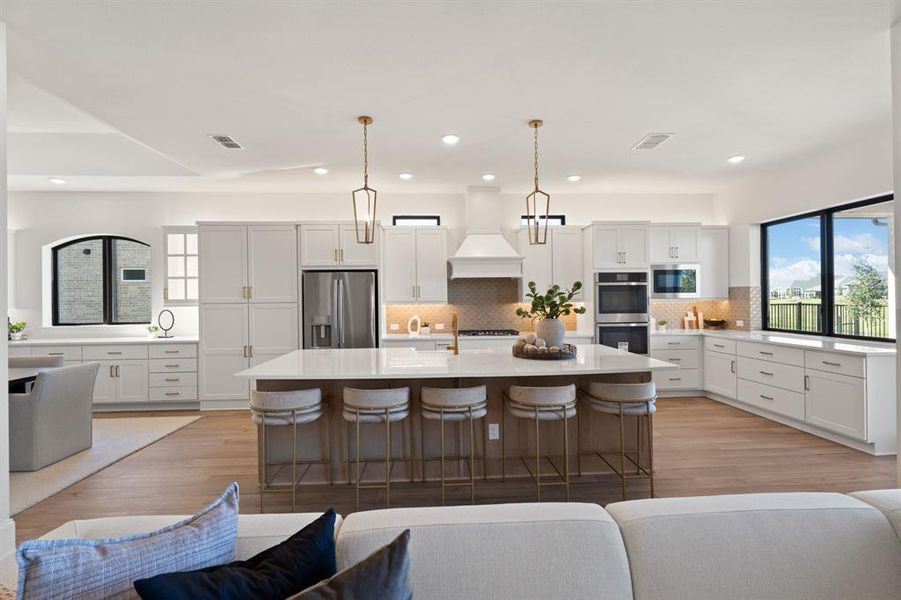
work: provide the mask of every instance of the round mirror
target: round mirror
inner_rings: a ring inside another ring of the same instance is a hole
[[[158,336],[166,338],[173,337],[168,333],[174,326],[175,320],[174,315],[169,309],[164,309],[158,314],[157,322],[160,329],[164,332],[162,336]]]

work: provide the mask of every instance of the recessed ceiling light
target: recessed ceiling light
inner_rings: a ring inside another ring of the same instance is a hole
[[[577,182],[581,180],[581,176],[573,174],[568,176],[567,179],[570,182]]]
[[[323,175],[327,175],[330,171],[326,168],[322,167],[317,167],[313,169],[314,173],[321,176]]]
[[[62,185],[67,183],[67,181],[66,180],[61,178],[55,177],[51,177],[47,180],[53,184]]]
[[[729,163],[736,164],[743,162],[745,160],[745,156],[743,155],[734,155],[732,156],[731,156],[727,159]]]
[[[495,175],[490,173],[486,173],[481,176],[481,178],[485,181],[492,181],[494,180],[496,176]]]
[[[445,145],[454,145],[458,143],[460,139],[458,135],[452,134],[447,134],[441,137],[442,141]]]
[[[413,175],[410,173],[400,173],[399,176],[402,180],[409,180],[413,178]]]

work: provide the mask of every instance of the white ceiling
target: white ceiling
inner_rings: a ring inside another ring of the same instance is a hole
[[[347,191],[360,184],[361,157],[358,113],[375,117],[370,133],[371,184],[382,191],[459,192],[492,171],[505,191],[521,191],[531,185],[531,118],[542,118],[542,188],[550,192],[713,192],[732,179],[850,137],[855,130],[889,122],[891,116],[889,28],[901,11],[901,2],[299,2],[133,2],[3,0],[0,17],[9,27],[9,186],[15,190],[62,189],[46,181],[49,176],[65,176],[68,190],[121,190]],[[649,132],[675,132],[675,136],[654,152],[632,151],[631,146]],[[208,134],[233,135],[246,149],[230,152],[209,141]],[[439,138],[450,131],[463,138],[456,147],[444,147]],[[740,166],[725,162],[733,154],[748,155]],[[323,178],[311,172],[318,164],[330,168]],[[572,172],[584,177],[578,184],[565,181]],[[398,173],[413,172],[412,181],[399,181]]]

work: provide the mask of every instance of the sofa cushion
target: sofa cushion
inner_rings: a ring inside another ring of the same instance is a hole
[[[626,555],[618,529],[608,514],[598,505],[574,503],[515,504],[391,509],[349,514],[339,531],[337,542],[337,566],[340,571],[356,563],[394,539],[407,528],[411,530],[411,560],[410,581],[416,600],[474,598],[521,600],[525,598],[585,598],[632,599],[631,584]]]
[[[790,493],[658,499],[621,502],[606,507],[619,525],[629,557],[635,600],[690,598],[696,600],[730,598],[762,600],[773,598],[836,600],[851,598],[883,599],[901,598],[901,547],[889,522],[878,510],[854,498],[832,493]]]
[[[899,537],[901,537],[901,489],[887,489],[885,490],[877,490],[857,492],[849,494],[851,496],[869,504],[882,512],[892,524]]]

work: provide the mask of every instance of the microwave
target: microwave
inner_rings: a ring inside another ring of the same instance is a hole
[[[696,264],[669,264],[665,265],[651,265],[651,297],[657,299],[683,299],[700,298],[700,266]]]

